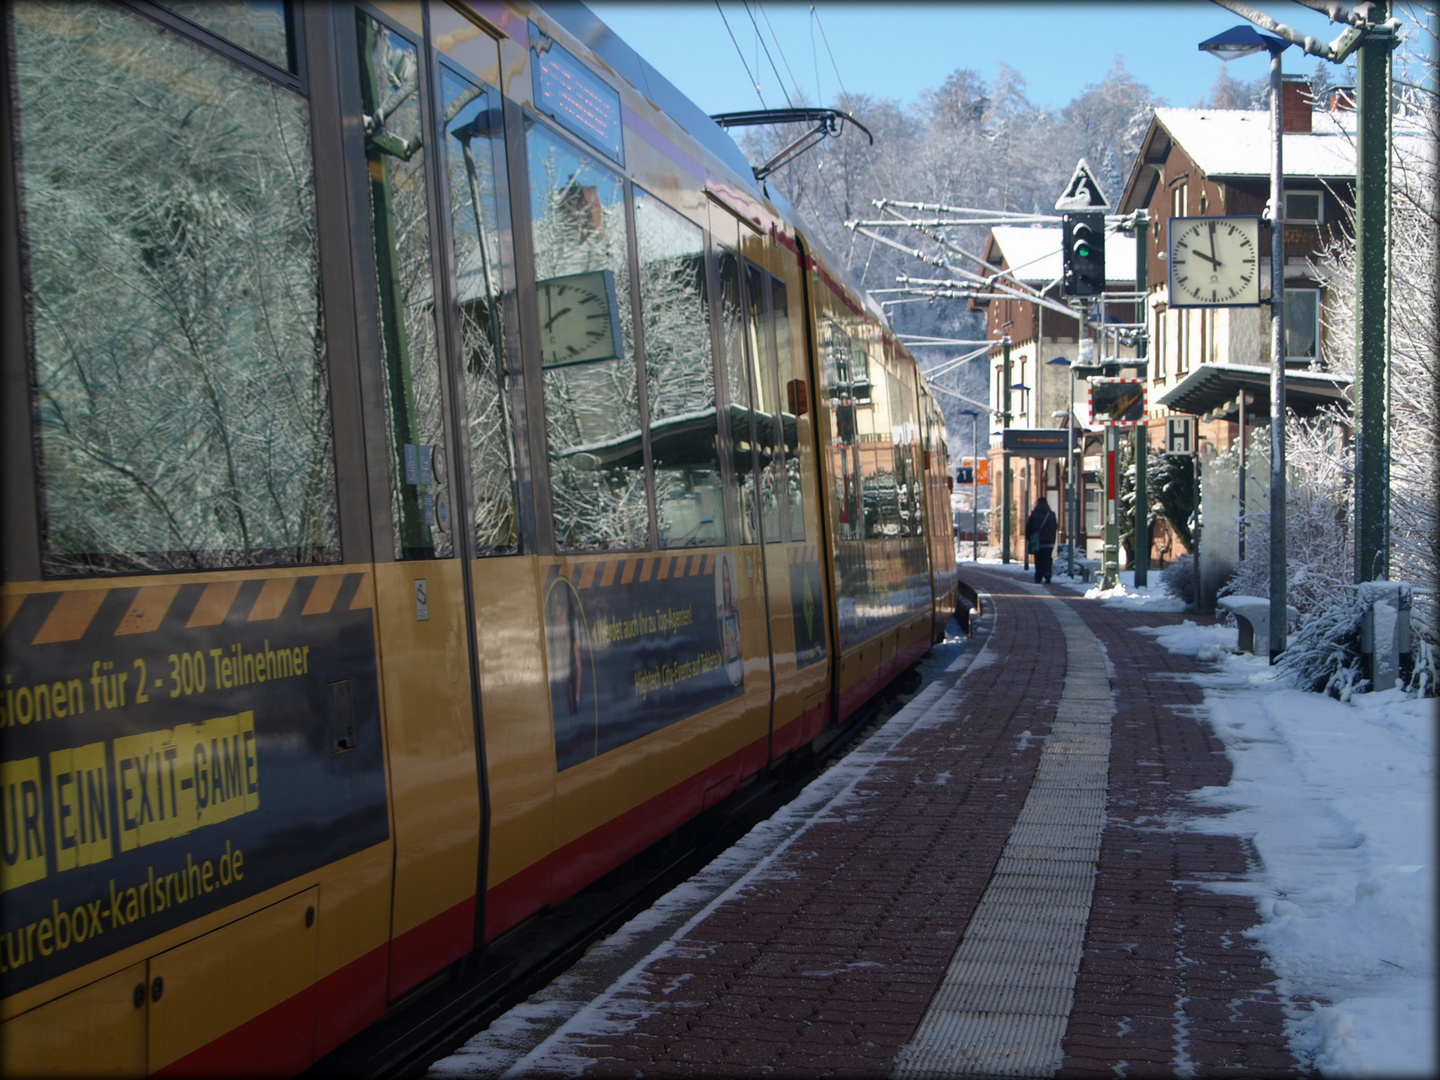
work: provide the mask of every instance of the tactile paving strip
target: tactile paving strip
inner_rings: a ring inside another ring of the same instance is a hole
[[[946,1079],[959,1076],[1049,1076],[1059,1068],[1091,904],[1105,814],[1113,698],[1103,644],[1063,602],[1050,601],[1066,640],[1067,671],[1061,698],[1031,788],[992,877],[938,990],[910,1043],[897,1055],[895,1077]]]

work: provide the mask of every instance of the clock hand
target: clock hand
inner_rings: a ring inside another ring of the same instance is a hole
[[[1210,261],[1214,267],[1218,268],[1220,264],[1215,255],[1215,238],[1216,226],[1214,220],[1209,223]]]
[[[554,313],[551,316],[544,324],[544,329],[549,332],[555,323],[565,315],[570,312],[571,307],[565,307]]]
[[[1211,263],[1213,267],[1218,268],[1221,262],[1214,257],[1194,249],[1191,253],[1196,257]]]

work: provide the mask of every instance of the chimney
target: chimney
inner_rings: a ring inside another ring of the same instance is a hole
[[[1281,128],[1284,133],[1310,133],[1312,129],[1311,87],[1308,80],[1300,79],[1293,80],[1287,79],[1282,83],[1281,114]]]

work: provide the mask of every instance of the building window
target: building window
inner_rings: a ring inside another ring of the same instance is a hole
[[[1181,218],[1188,216],[1188,181],[1182,180],[1171,188],[1171,216]]]
[[[1318,289],[1306,288],[1292,289],[1287,287],[1284,296],[1284,313],[1287,362],[1313,363],[1319,359],[1319,335],[1320,293]]]
[[[1084,492],[1084,530],[1087,536],[1097,536],[1103,532],[1104,491],[1098,473],[1086,473]]]
[[[1168,373],[1168,359],[1166,352],[1168,336],[1166,332],[1168,312],[1164,307],[1157,307],[1155,320],[1156,338],[1154,343],[1153,352],[1156,381],[1164,381]]]
[[[1285,193],[1285,219],[1288,224],[1320,224],[1323,220],[1323,199],[1321,191],[1287,191]]]

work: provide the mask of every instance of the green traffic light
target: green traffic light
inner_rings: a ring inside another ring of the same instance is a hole
[[[1091,246],[1086,242],[1082,240],[1076,242],[1074,245],[1075,254],[1082,259],[1088,259],[1091,254]]]

